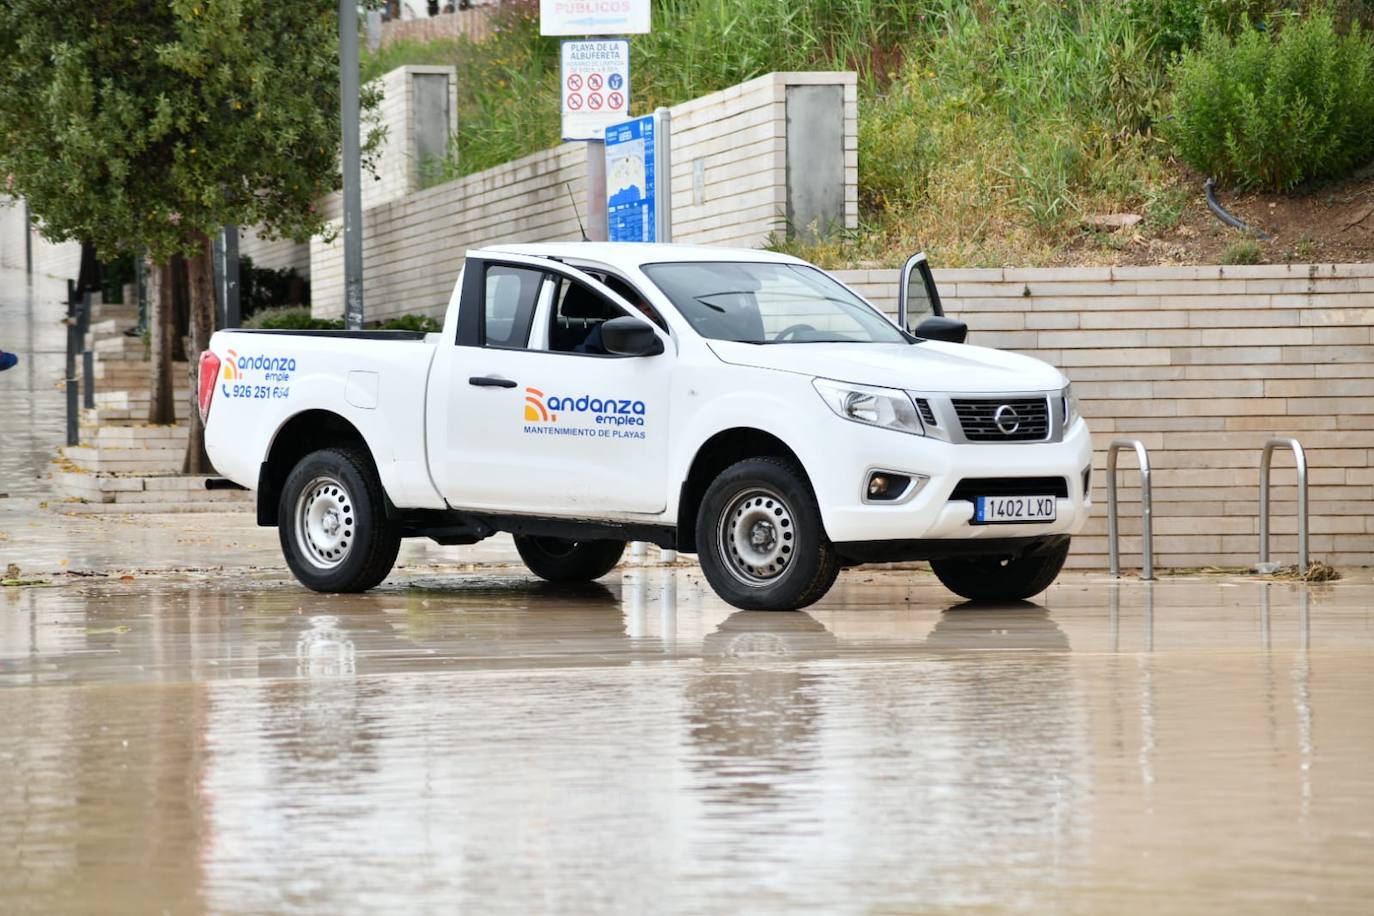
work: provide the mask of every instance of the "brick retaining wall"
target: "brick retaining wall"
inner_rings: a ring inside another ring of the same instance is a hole
[[[1259,448],[1270,435],[1296,435],[1308,452],[1313,556],[1342,567],[1370,565],[1374,541],[1374,264],[935,270],[946,310],[970,325],[970,342],[1023,352],[1060,366],[1072,379],[1094,432],[1094,517],[1070,559],[1072,567],[1106,567],[1104,448],[1116,436],[1139,437],[1149,449],[1153,474],[1155,552],[1157,566],[1246,566],[1257,560]],[[1291,458],[1282,453],[1275,458],[1273,502],[1274,559],[1293,563],[1296,550],[1296,490]],[[1123,565],[1138,566],[1140,549],[1137,474],[1121,471]],[[840,277],[880,307],[896,312],[897,270],[838,271]],[[1135,458],[1123,454],[1120,464],[1134,468]]]
[[[572,203],[574,197],[586,220],[586,143],[568,143],[500,166],[374,205],[364,205],[364,296],[369,320],[407,313],[442,314],[465,250],[486,244],[577,239],[579,227]],[[841,85],[844,91],[845,226],[857,225],[857,91],[854,73],[775,73],[672,107],[674,149],[672,157],[674,241],[688,243],[753,246],[763,245],[771,232],[783,229],[786,217],[786,94],[788,85]],[[336,316],[343,310],[342,237],[327,243],[316,237],[311,244],[312,301],[316,315]],[[693,187],[698,160],[703,181]],[[332,216],[336,205],[327,202],[325,212]]]

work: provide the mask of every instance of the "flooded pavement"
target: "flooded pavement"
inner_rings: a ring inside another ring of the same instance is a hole
[[[323,597],[263,574],[149,576],[0,592],[0,896],[5,912],[723,912],[1368,912],[1374,881],[1374,589],[1368,575],[1322,587],[1202,578],[1144,583],[1067,575],[1037,603],[986,609],[956,605],[928,573],[849,571],[826,601],[804,614],[740,613],[718,602],[693,570],[641,568],[574,591],[540,585],[519,570],[408,572],[365,596]]]

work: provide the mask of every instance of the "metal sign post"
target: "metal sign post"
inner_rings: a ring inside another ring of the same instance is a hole
[[[627,116],[629,108],[629,41],[624,39],[601,40],[563,41],[561,48],[561,103],[563,140],[587,140],[587,170],[586,185],[588,214],[587,237],[595,242],[607,240],[605,128]]]
[[[362,328],[364,318],[360,155],[360,84],[358,34],[358,12],[356,0],[340,0],[339,5],[343,204],[345,297],[345,319],[347,328],[357,330]]]
[[[221,279],[221,301],[223,305],[223,328],[237,328],[241,326],[240,269],[238,227],[234,225],[225,225],[222,232],[223,268]]]

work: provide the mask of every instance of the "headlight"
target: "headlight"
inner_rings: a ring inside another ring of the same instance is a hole
[[[1080,404],[1073,390],[1072,383],[1063,388],[1062,397],[1064,428],[1066,432],[1081,415]]]
[[[889,428],[917,435],[924,435],[924,428],[911,399],[904,391],[815,379],[813,385],[827,405],[840,417],[863,424]]]

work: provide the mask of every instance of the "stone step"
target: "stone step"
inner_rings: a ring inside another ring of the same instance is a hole
[[[92,324],[109,319],[113,319],[125,323],[136,323],[138,319],[138,310],[136,304],[129,305],[121,304],[101,304],[92,305],[91,316]]]
[[[154,502],[137,503],[133,502],[101,503],[91,502],[63,502],[50,504],[51,508],[68,515],[88,515],[92,516],[164,514],[213,513],[239,512],[246,513],[254,511],[253,501],[232,502],[202,501]]]
[[[56,470],[52,476],[54,487],[64,497],[83,500],[88,503],[142,506],[151,504],[161,506],[181,504],[231,506],[242,503],[253,504],[253,494],[249,491],[234,489],[207,489],[207,481],[213,479],[202,475],[125,475],[67,470]]]
[[[160,426],[140,425],[125,425],[123,426],[102,426],[94,429],[90,442],[99,448],[143,449],[154,448],[179,448],[184,449],[189,435],[189,429],[183,426],[167,425]]]
[[[234,504],[239,503],[253,503],[253,497],[250,491],[236,490],[206,490],[202,488],[195,491],[171,491],[163,490],[118,492],[113,501],[117,504],[167,504],[176,502]]]
[[[136,320],[129,320],[110,318],[98,322],[93,321],[89,327],[88,344],[89,345],[112,339],[125,338],[141,341],[141,336],[130,336],[123,333],[136,325]]]
[[[147,348],[140,338],[117,334],[117,335],[95,340],[92,346],[98,360],[103,362],[108,360],[119,359],[144,362],[147,358]]]
[[[185,454],[185,447],[109,448],[85,445],[61,448],[60,453],[71,466],[70,470],[78,470],[96,473],[148,474],[179,471],[182,466]]]
[[[140,409],[146,413],[152,398],[147,384],[136,388],[111,388],[103,390],[97,387],[93,397],[97,408],[126,409]],[[173,400],[179,406],[189,403],[189,389],[173,388]]]

